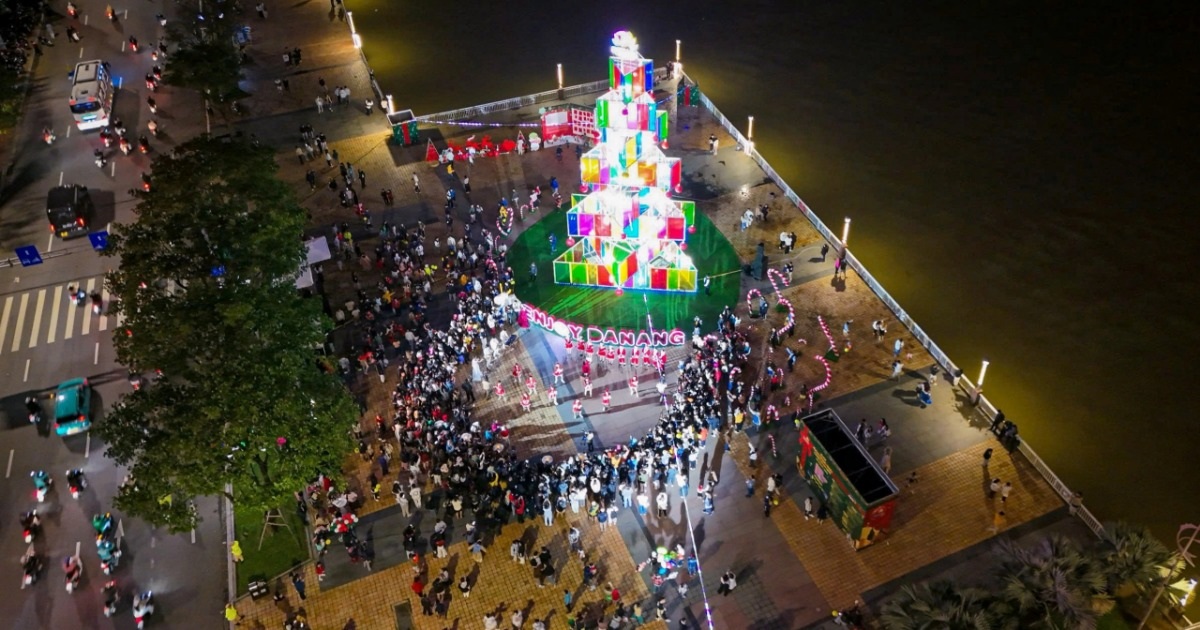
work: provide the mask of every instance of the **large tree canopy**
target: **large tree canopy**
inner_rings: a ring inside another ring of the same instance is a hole
[[[168,84],[197,90],[203,93],[210,93],[213,98],[229,96],[236,92],[241,75],[241,55],[233,44],[236,22],[232,16],[224,13],[230,6],[217,2],[198,3],[187,0],[179,12],[182,16],[195,16],[172,22],[168,29],[168,40],[176,49],[166,58],[164,79]]]
[[[180,530],[194,524],[186,502],[193,497],[223,493],[226,483],[232,484],[234,500],[262,509],[277,507],[316,472],[336,468],[348,445],[345,429],[356,417],[357,408],[336,378],[317,369],[312,349],[321,344],[329,323],[316,302],[300,297],[292,283],[305,254],[300,238],[306,215],[285,185],[274,178],[276,167],[271,153],[240,141],[197,139],[154,161],[154,186],[137,207],[137,222],[115,226],[106,254],[121,258],[120,269],[107,277],[114,313],[124,318],[114,340],[119,362],[138,372],[160,369],[162,375],[154,384],[125,396],[97,429],[108,444],[108,455],[131,469],[135,481],[118,495],[119,506],[152,522]]]

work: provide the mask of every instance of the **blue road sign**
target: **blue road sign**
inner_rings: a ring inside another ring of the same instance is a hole
[[[16,253],[23,267],[41,264],[43,261],[35,245],[29,245],[16,248]]]
[[[107,246],[108,232],[105,230],[89,233],[89,239],[94,250],[99,251],[103,251]]]
[[[220,277],[225,276],[226,270],[224,265],[217,265],[212,268],[212,277]]]

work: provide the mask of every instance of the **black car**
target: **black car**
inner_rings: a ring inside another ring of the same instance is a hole
[[[88,233],[94,213],[94,205],[87,188],[78,184],[54,187],[49,191],[47,199],[47,215],[51,230],[61,238],[66,239],[82,236]]]

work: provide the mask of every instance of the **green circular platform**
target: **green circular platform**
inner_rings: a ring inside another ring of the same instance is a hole
[[[688,235],[687,250],[698,270],[698,287],[695,293],[625,290],[619,297],[614,289],[554,284],[552,261],[567,248],[566,208],[526,217],[526,221],[536,221],[521,232],[510,250],[508,260],[518,279],[516,294],[519,299],[557,318],[583,325],[640,330],[647,330],[647,311],[656,330],[680,328],[690,335],[693,317],[698,315],[704,320],[706,329],[713,326],[720,311],[727,305],[736,305],[740,291],[740,263],[732,245],[703,213],[696,211],[695,232]],[[706,295],[701,284],[705,275],[712,276],[711,295]],[[537,282],[530,282],[530,262],[538,263]],[[552,254],[549,247],[550,233],[556,234],[557,250]]]

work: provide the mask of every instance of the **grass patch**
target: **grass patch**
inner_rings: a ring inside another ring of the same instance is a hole
[[[236,539],[240,542],[245,561],[237,564],[237,594],[246,594],[249,581],[272,578],[309,559],[308,551],[303,542],[306,536],[306,530],[294,510],[282,510],[284,520],[291,526],[291,530],[285,527],[274,527],[266,533],[260,550],[259,541],[263,531],[264,515],[257,510],[234,507]]]
[[[638,330],[647,328],[647,310],[656,329],[680,328],[690,335],[693,317],[699,315],[708,329],[715,325],[717,317],[725,305],[737,305],[740,289],[740,262],[731,244],[702,212],[696,212],[695,233],[688,235],[687,250],[698,270],[698,288],[695,293],[676,293],[626,290],[620,297],[611,289],[554,284],[552,262],[567,246],[566,209],[551,212],[521,232],[510,250],[508,261],[519,279],[515,293],[518,298],[558,318],[577,323]],[[529,265],[536,260],[539,272],[537,282],[529,282]],[[711,295],[706,295],[701,283],[705,275],[712,276]],[[548,239],[553,232],[557,239],[557,252],[551,256]]]

